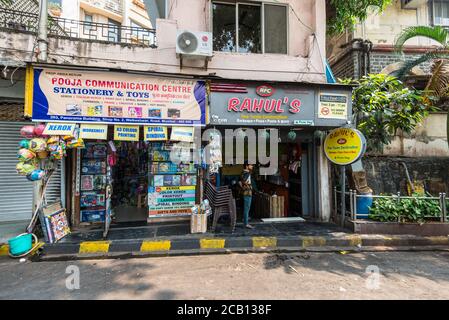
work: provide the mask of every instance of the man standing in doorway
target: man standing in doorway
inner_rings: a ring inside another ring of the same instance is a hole
[[[243,211],[244,223],[245,227],[249,229],[255,228],[249,224],[249,214],[251,207],[253,190],[257,192],[257,187],[251,176],[253,169],[253,165],[248,163],[248,161],[245,161],[243,171],[241,175],[240,186],[241,186],[243,201]]]

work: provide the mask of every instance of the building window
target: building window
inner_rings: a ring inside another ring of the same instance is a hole
[[[93,21],[93,16],[89,14],[85,14],[84,17],[84,34],[89,36],[90,37],[93,30],[93,25],[92,27]]]
[[[449,26],[449,1],[433,1],[433,6],[432,4],[433,12],[433,24],[436,25],[445,26]]]
[[[288,50],[287,30],[288,26],[287,19],[287,6],[261,3],[229,2],[217,2],[212,3],[213,34],[214,50],[216,51],[250,53],[266,53],[287,54]]]
[[[108,19],[108,25],[109,23],[108,32],[108,41],[112,42],[116,42],[116,43],[120,42],[121,38],[120,33],[120,24],[114,20]]]

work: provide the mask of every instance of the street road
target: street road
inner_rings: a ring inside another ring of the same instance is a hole
[[[348,253],[337,253],[250,254],[215,255],[178,257],[148,258],[121,260],[94,260],[32,263],[0,258],[0,299],[265,299],[447,299],[449,295],[449,252],[398,252]],[[78,285],[77,270],[79,270],[79,290]]]

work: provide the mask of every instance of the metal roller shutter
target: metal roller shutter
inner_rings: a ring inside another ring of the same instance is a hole
[[[0,222],[30,220],[32,213],[33,183],[29,181],[23,176],[19,176],[16,171],[18,145],[19,141],[23,139],[20,134],[21,127],[31,123],[23,122],[0,122]],[[47,202],[50,203],[61,198],[61,171],[59,168],[52,178],[47,191]]]

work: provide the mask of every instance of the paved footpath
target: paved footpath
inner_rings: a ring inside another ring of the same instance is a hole
[[[93,260],[42,262],[21,262],[4,257],[0,258],[0,299],[265,299],[447,299],[449,295],[449,252],[430,252],[419,252],[305,253],[307,252],[285,254],[263,253],[145,258],[118,260]],[[67,290],[66,281],[71,287],[76,283],[73,272],[78,266],[80,273],[80,289]]]

